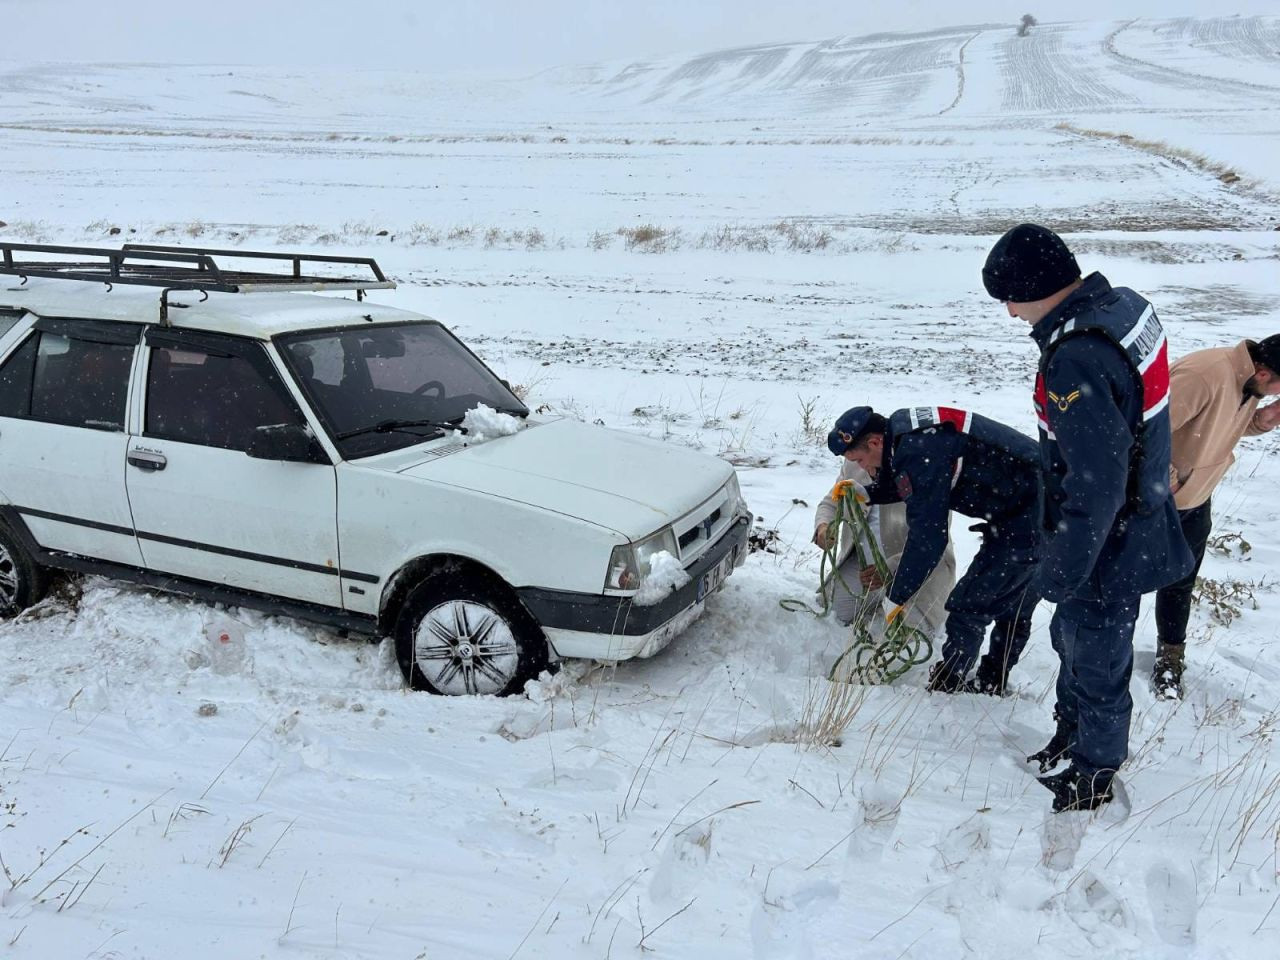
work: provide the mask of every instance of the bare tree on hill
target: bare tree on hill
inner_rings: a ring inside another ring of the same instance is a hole
[[[1028,13],[1023,15],[1017,32],[1017,36],[1024,37],[1028,35],[1031,27],[1035,26],[1039,23],[1034,16]]]

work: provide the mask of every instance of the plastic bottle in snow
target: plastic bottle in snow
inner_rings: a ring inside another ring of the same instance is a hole
[[[225,675],[243,672],[246,656],[246,649],[242,627],[235,620],[224,616],[213,617],[206,624],[205,630],[210,667],[216,673]]]

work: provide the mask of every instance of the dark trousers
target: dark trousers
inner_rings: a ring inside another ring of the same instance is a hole
[[[1183,534],[1194,557],[1194,564],[1190,573],[1181,580],[1158,591],[1156,595],[1155,617],[1159,644],[1180,645],[1185,644],[1187,627],[1195,584],[1202,563],[1211,529],[1211,501],[1206,501],[1203,505],[1184,511],[1179,511],[1179,518]]]
[[[989,655],[1009,669],[1017,662],[1030,634],[1031,615],[1040,598],[1032,584],[1038,561],[1038,551],[1000,537],[984,534],[980,549],[965,573],[956,584],[947,600],[946,638],[942,650],[942,659],[953,673],[965,675],[977,660],[988,626],[995,622]]]
[[[986,670],[1005,676],[1018,662],[1031,634],[1033,611],[1040,597],[1029,590],[1020,610],[1016,614],[997,619],[992,626],[987,654],[982,659],[990,663],[980,667],[980,673]]]
[[[1071,755],[1076,767],[1087,774],[1117,769],[1127,757],[1132,701],[1129,690],[1133,661],[1133,636],[1140,598],[1114,602],[1071,600],[1059,603],[1050,625],[1051,642],[1061,661],[1056,687],[1057,703],[1054,711],[1060,725],[1071,733]]]

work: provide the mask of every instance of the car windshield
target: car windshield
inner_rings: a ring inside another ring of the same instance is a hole
[[[277,338],[281,353],[345,458],[352,459],[397,449],[440,436],[479,404],[522,417],[529,410],[485,365],[440,324],[428,321],[293,334]]]

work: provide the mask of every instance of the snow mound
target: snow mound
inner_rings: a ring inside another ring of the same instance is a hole
[[[480,404],[464,416],[461,425],[467,432],[463,441],[468,445],[473,445],[501,437],[515,434],[526,426],[525,421],[520,418],[498,411],[484,404]]]
[[[653,605],[666,598],[673,591],[687,584],[690,578],[678,560],[667,551],[659,551],[652,556],[649,563],[649,572],[642,580],[634,599],[635,604],[643,606]]]

